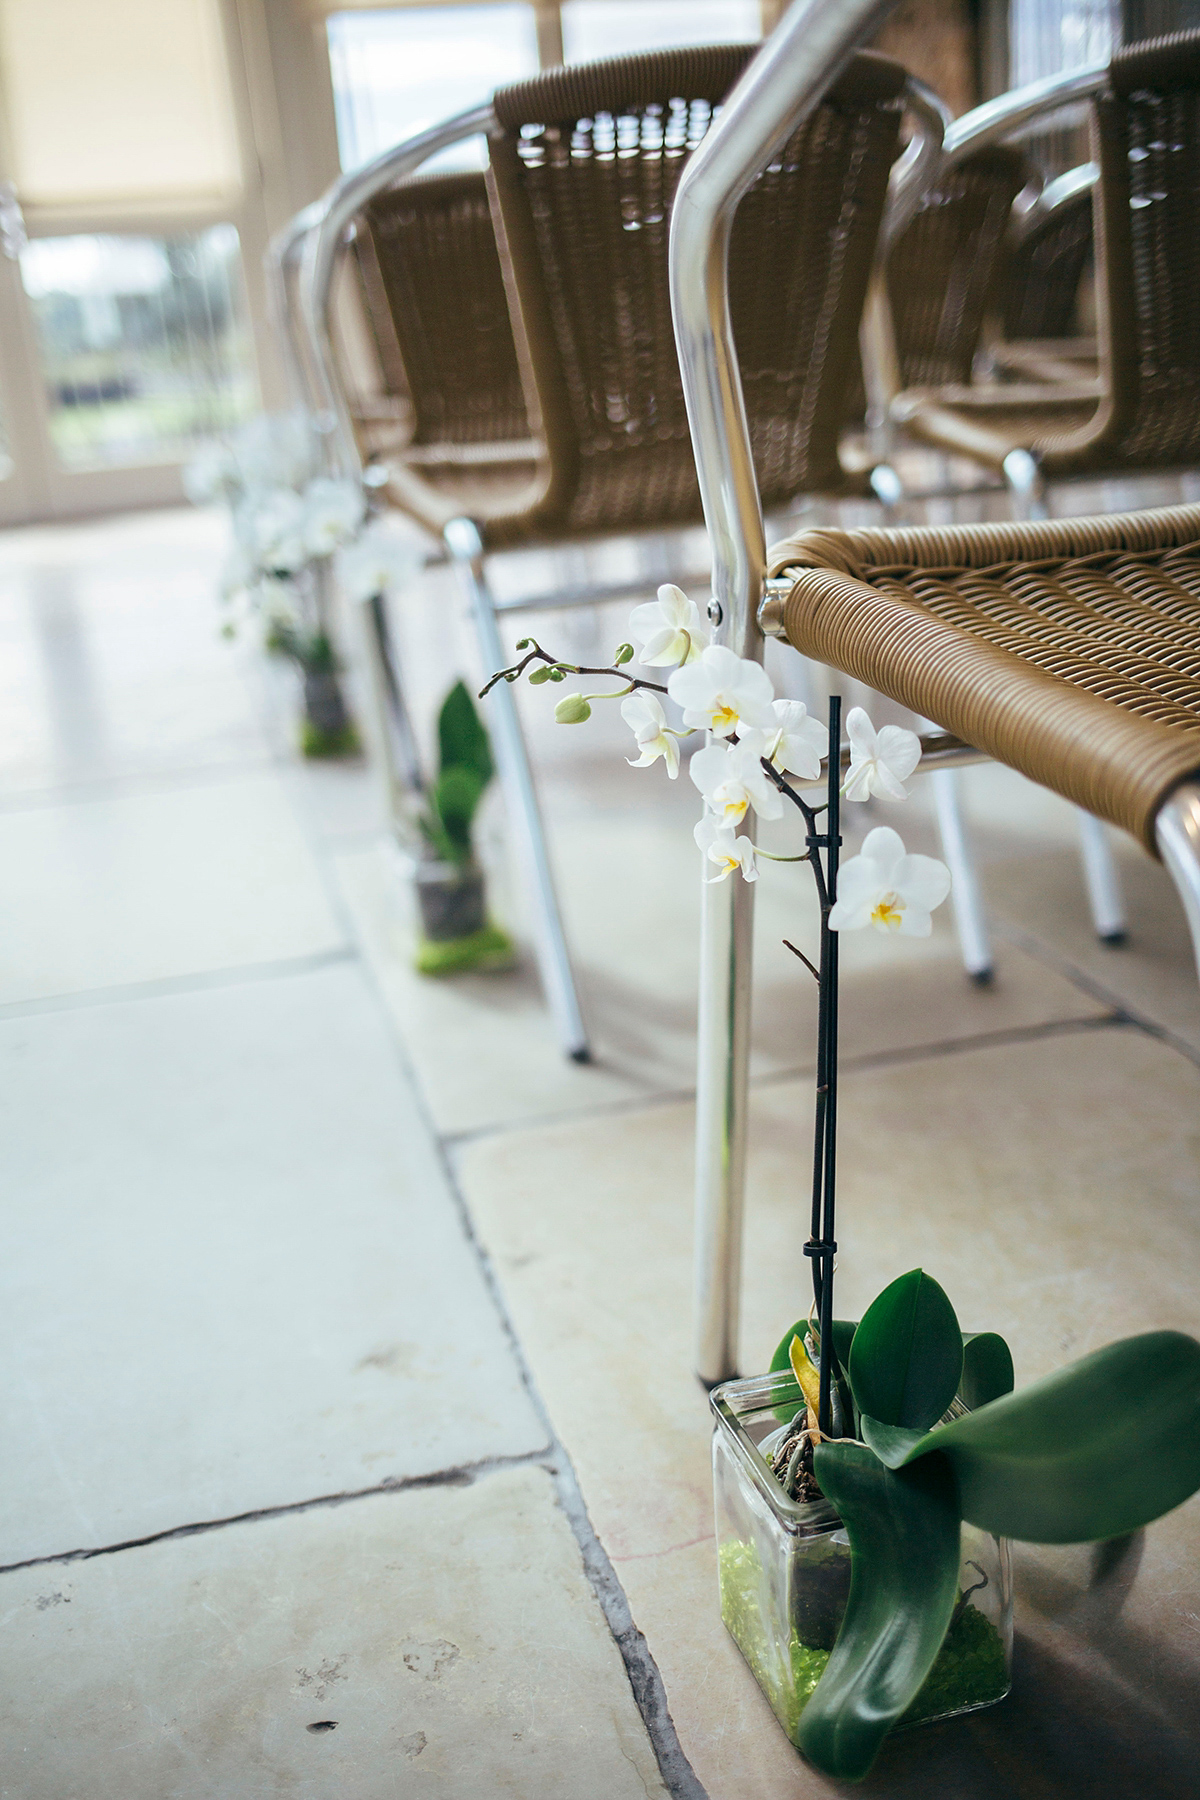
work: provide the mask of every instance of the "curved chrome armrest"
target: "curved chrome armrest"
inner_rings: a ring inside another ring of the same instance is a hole
[[[488,133],[495,121],[490,102],[469,110],[386,151],[364,167],[342,177],[316,205],[320,220],[301,234],[301,276],[298,287],[301,321],[311,351],[317,412],[332,438],[333,459],[341,473],[356,477],[362,470],[353,428],[338,378],[329,321],[329,309],[338,255],[347,227],[370,198],[411,174],[436,153],[468,137]]]
[[[1183,784],[1170,795],[1158,813],[1155,823],[1155,835],[1161,857],[1174,881],[1183,903],[1190,930],[1197,969],[1200,974],[1200,782],[1193,780]]]
[[[1104,91],[1108,84],[1109,66],[1105,63],[1070,71],[1032,83],[988,101],[959,118],[945,133],[944,148],[947,161],[954,163],[975,152],[1004,141],[1035,120],[1076,102],[1092,98]]]
[[[1055,212],[1077,200],[1081,194],[1092,192],[1099,180],[1099,166],[1093,162],[1088,162],[1068,171],[1047,184],[1020,211],[1014,201],[1012,220],[1012,242],[1019,243],[1044,224]]]
[[[727,262],[730,230],[737,203],[771,156],[804,121],[856,48],[892,11],[896,0],[797,0],[726,98],[720,117],[689,160],[675,197],[670,236],[670,283],[673,318],[686,405],[713,562],[712,590],[718,614],[716,636],[743,655],[756,654],[761,641],[755,619],[765,564],[764,529],[728,306]]]
[[[913,117],[916,128],[907,147],[892,169],[876,258],[880,262],[914,216],[922,197],[934,180],[944,161],[943,147],[945,136],[953,123],[953,114],[939,95],[924,83],[910,76],[905,91],[906,108]]]
[[[313,410],[316,406],[309,360],[309,343],[298,312],[298,295],[305,240],[324,217],[325,201],[319,200],[305,207],[283,226],[270,241],[264,260],[269,311],[283,348],[289,381],[295,402],[306,410]]]

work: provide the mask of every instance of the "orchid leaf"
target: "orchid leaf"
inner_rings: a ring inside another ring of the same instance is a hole
[[[902,1466],[916,1448],[930,1434],[924,1430],[886,1424],[860,1413],[860,1436],[888,1468],[896,1469]]]
[[[906,1454],[908,1467],[934,1455],[949,1464],[958,1483],[962,1517],[995,1535],[1046,1543],[1097,1541],[1129,1533],[1168,1512],[1200,1488],[1200,1343],[1179,1332],[1159,1331],[1121,1340],[1016,1393],[1007,1394],[930,1434]]]
[[[830,1660],[801,1716],[797,1735],[800,1748],[818,1768],[831,1776],[854,1780],[866,1775],[886,1733],[914,1699],[934,1663],[950,1622],[958,1590],[960,1525],[951,1470],[937,1458],[897,1474],[887,1470],[869,1448],[849,1442],[825,1442],[816,1448],[814,1469],[822,1490],[839,1511],[852,1547],[852,1572],[847,1608]]]
[[[792,1340],[789,1349],[791,1368],[802,1391],[811,1415],[815,1420],[819,1404],[819,1371],[812,1363],[805,1348],[804,1338],[798,1333]]]
[[[789,1348],[794,1338],[799,1337],[807,1352],[806,1338],[810,1335],[817,1336],[807,1315],[792,1326],[780,1341],[773,1355],[769,1368],[770,1373],[792,1371]],[[833,1342],[840,1369],[845,1371],[852,1341],[857,1328],[857,1322],[834,1319],[833,1324]],[[847,1385],[841,1395],[844,1411],[844,1423],[848,1426],[852,1423],[850,1413],[850,1396]],[[783,1405],[774,1409],[777,1417],[785,1421],[790,1420],[794,1409]]]
[[[958,1393],[967,1410],[974,1411],[1012,1391],[1014,1386],[1014,1370],[1011,1352],[1005,1340],[996,1332],[963,1333],[963,1367]]]
[[[848,1360],[849,1381],[859,1410],[884,1424],[926,1430],[943,1415],[957,1391],[963,1368],[963,1341],[957,1318],[945,1292],[933,1278],[916,1268],[889,1284],[869,1307],[855,1333]]]

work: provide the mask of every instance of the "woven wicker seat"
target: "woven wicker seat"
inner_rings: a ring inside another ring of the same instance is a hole
[[[1133,834],[1156,854],[1155,822],[1166,795],[1200,769],[1200,506],[1056,521],[897,530],[806,532],[773,548],[768,561],[772,575],[784,578],[764,609],[764,625],[804,652],[845,671],[926,716],[962,740]]]
[[[1081,418],[1080,396],[1071,396],[1060,414],[1030,413],[1021,400],[980,402],[967,411],[957,397],[926,388],[899,395],[892,414],[913,435],[944,450],[959,451],[999,469],[1014,448],[1036,456],[1045,478],[1193,466],[1200,461],[1200,285],[1196,271],[1200,242],[1200,192],[1195,173],[1200,156],[1200,32],[1188,32],[1120,51],[1112,58],[1105,87],[1092,102],[1093,146],[1101,177],[1095,191],[1096,273],[1102,390]]]

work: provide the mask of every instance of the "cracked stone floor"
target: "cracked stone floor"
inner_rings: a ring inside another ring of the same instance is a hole
[[[542,1009],[494,794],[480,826],[496,910],[522,946],[513,971],[434,984],[414,976],[405,864],[384,838],[378,785],[368,765],[304,766],[292,748],[293,685],[249,644],[218,639],[213,591],[225,530],[216,514],[178,512],[0,534],[0,1125],[5,1229],[0,1494],[0,1796],[5,1800],[304,1800],[619,1799],[803,1800],[835,1793],[783,1740],[716,1615],[705,1398],[689,1373],[689,1190],[697,896],[691,783],[625,770],[620,722],[556,733],[538,691],[523,696],[597,1060],[587,1069],[562,1061]],[[1123,951],[1100,948],[1088,929],[1069,809],[999,769],[974,769],[962,782],[995,942],[996,984],[966,984],[948,916],[925,944],[846,941],[840,1279],[848,1308],[918,1261],[944,1280],[967,1323],[1007,1332],[1023,1382],[1111,1337],[1159,1324],[1200,1331],[1200,1003],[1178,907],[1160,868],[1119,844],[1132,936]],[[1200,1502],[1112,1552],[1020,1551],[1015,1694],[997,1710],[895,1742],[862,1792],[968,1800],[1200,1794]],[[742,1366],[760,1369],[802,1293],[800,1176],[811,1075],[812,983],[779,942],[812,926],[794,871],[769,867],[760,885]],[[446,571],[433,568],[402,600],[395,620],[423,733],[449,680],[476,663]],[[623,635],[620,607],[521,619],[560,652],[591,660]],[[915,848],[937,848],[928,798],[918,788],[904,834]],[[544,558],[502,564],[497,585],[541,582]],[[774,672],[802,693],[798,659]]]

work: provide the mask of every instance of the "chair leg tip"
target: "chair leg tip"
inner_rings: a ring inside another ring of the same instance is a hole
[[[977,987],[984,988],[992,986],[994,981],[994,969],[990,966],[968,972],[970,981]]]
[[[576,1063],[586,1065],[593,1061],[592,1051],[589,1045],[585,1044],[572,1048],[568,1051],[569,1059]]]
[[[1116,930],[1098,933],[1099,941],[1106,946],[1112,948],[1120,948],[1126,946],[1129,941],[1129,931],[1125,928],[1120,928]]]

